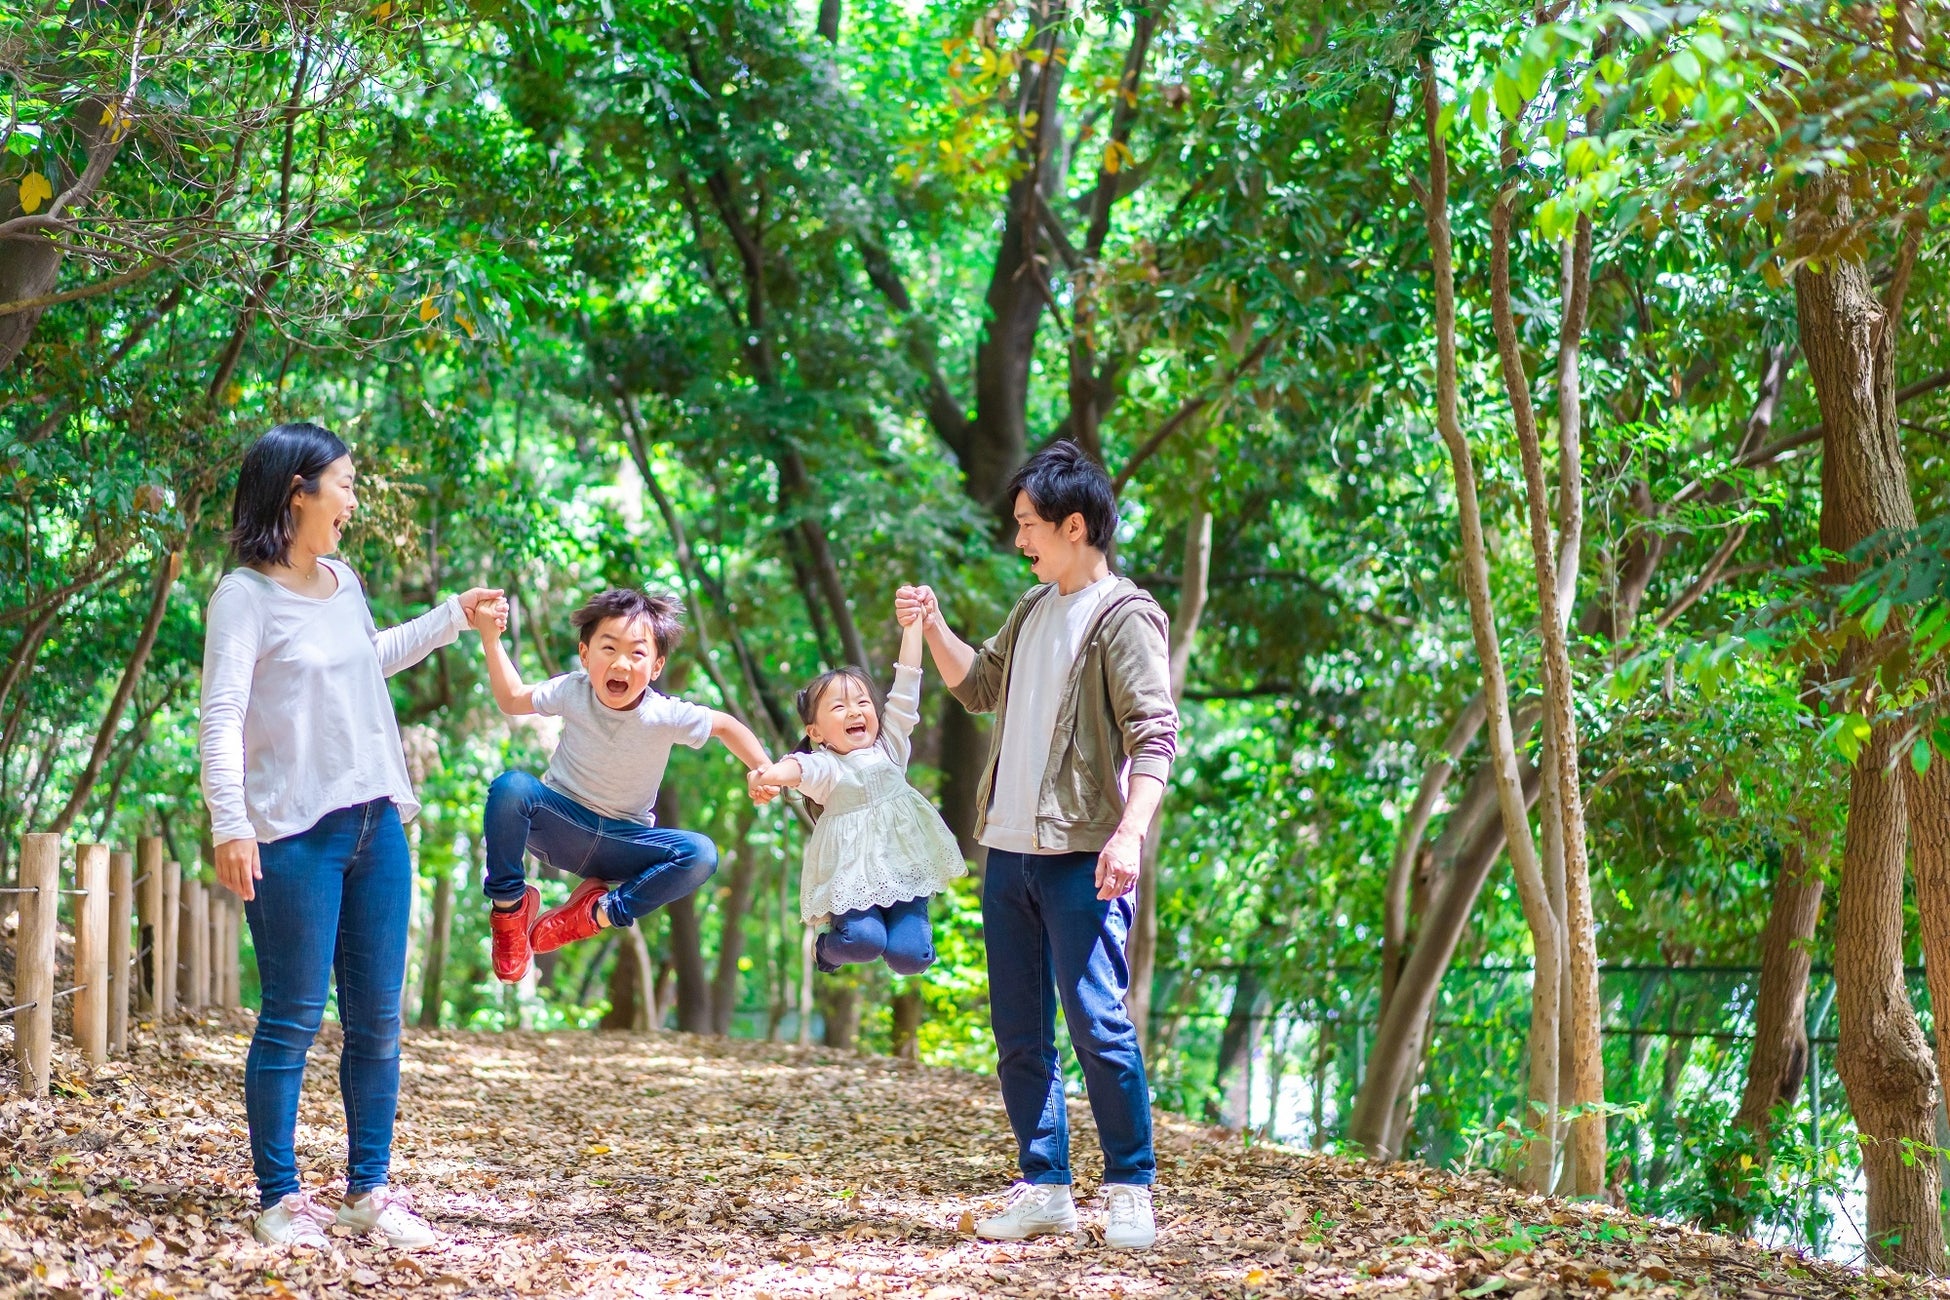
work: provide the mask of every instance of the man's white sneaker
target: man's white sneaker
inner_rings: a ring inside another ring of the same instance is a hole
[[[258,1241],[269,1246],[327,1251],[331,1245],[320,1226],[320,1219],[330,1214],[317,1204],[308,1193],[299,1192],[285,1195],[280,1201],[261,1212],[253,1226],[253,1234]]]
[[[1105,1184],[1100,1188],[1105,1204],[1104,1232],[1106,1244],[1112,1248],[1127,1249],[1146,1249],[1157,1240],[1151,1187],[1145,1185]]]
[[[406,1251],[416,1250],[435,1244],[439,1239],[438,1234],[425,1220],[412,1211],[408,1195],[380,1185],[358,1198],[349,1196],[341,1203],[335,1223],[363,1235],[378,1230],[391,1248]]]
[[[1074,1232],[1079,1224],[1070,1186],[1061,1184],[1036,1184],[1018,1182],[1012,1187],[1008,1204],[1001,1214],[978,1221],[974,1228],[978,1237],[991,1240],[1024,1240],[1042,1235]]]

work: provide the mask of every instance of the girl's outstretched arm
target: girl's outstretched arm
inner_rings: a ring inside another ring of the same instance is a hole
[[[748,788],[754,790],[762,787],[774,790],[799,787],[803,779],[803,770],[797,758],[789,756],[777,762],[764,764],[750,771],[748,775]]]
[[[902,627],[902,633],[897,662],[897,666],[918,669],[922,667],[924,636],[924,617],[917,611]]]

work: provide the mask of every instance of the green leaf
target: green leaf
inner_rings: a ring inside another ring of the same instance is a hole
[[[1912,747],[1910,756],[1912,768],[1919,777],[1926,774],[1930,766],[1932,755],[1930,743],[1927,739],[1918,739]]]
[[[1492,90],[1498,110],[1505,119],[1514,122],[1520,118],[1523,107],[1523,97],[1516,82],[1503,70],[1499,69],[1493,80]]]
[[[1703,70],[1698,55],[1690,49],[1683,49],[1674,54],[1671,60],[1675,74],[1680,80],[1689,85],[1697,85],[1702,78]]]

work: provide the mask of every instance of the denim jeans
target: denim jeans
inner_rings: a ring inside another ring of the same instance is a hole
[[[484,892],[492,902],[518,903],[526,886],[523,852],[569,874],[618,884],[601,899],[611,925],[627,926],[658,908],[698,890],[716,870],[719,855],[713,842],[703,835],[602,816],[522,770],[500,774],[489,787],[484,816],[486,863]]]
[[[1156,1179],[1148,1087],[1137,1034],[1124,1005],[1130,975],[1124,949],[1135,910],[1132,894],[1107,902],[1097,897],[1095,852],[1034,856],[990,849],[983,885],[982,905],[992,1019],[1004,1105],[1018,1143],[1021,1177],[1030,1183],[1072,1183],[1063,1079],[1055,1047],[1055,1020],[1059,1002],[1083,1075],[1103,1154],[1105,1183],[1150,1184]]]
[[[263,992],[261,1010],[245,1065],[245,1094],[254,1168],[262,1202],[267,1207],[300,1188],[293,1137],[308,1052],[319,1029],[334,973],[343,1041],[339,1071],[348,1138],[347,1192],[356,1195],[387,1182],[399,1085],[400,1001],[405,969],[413,868],[398,812],[389,799],[331,811],[305,832],[259,845],[262,878],[246,908]]]
[[[833,965],[862,964],[883,958],[892,973],[905,976],[919,974],[931,965],[935,958],[927,897],[835,915],[830,930],[818,938],[821,955]]]

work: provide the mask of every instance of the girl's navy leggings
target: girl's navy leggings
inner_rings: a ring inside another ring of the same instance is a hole
[[[861,964],[884,958],[889,969],[898,975],[918,975],[935,961],[927,898],[923,897],[835,915],[830,930],[819,936],[816,952],[823,965]]]

